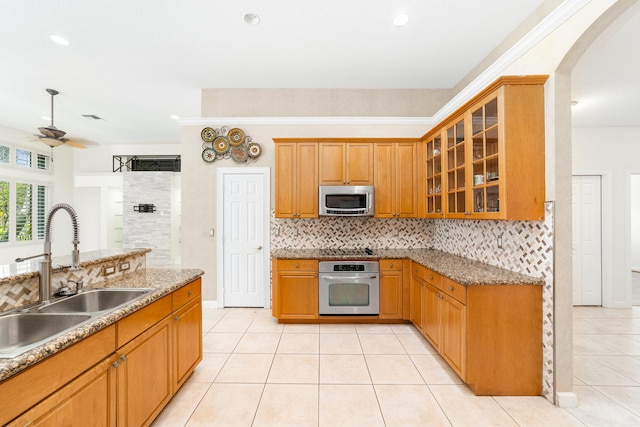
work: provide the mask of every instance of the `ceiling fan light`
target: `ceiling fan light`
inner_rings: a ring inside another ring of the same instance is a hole
[[[49,37],[54,42],[64,46],[69,46],[70,44],[70,42],[68,40],[61,36],[53,34],[50,34]]]
[[[47,145],[52,148],[58,147],[59,146],[65,143],[65,141],[60,139],[54,138],[45,137],[41,137],[40,140]]]

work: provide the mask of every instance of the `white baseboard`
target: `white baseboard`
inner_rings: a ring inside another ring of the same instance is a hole
[[[202,302],[202,307],[205,308],[211,309],[214,308],[219,308],[218,301],[204,300]]]
[[[577,407],[577,395],[572,392],[556,392],[556,403],[558,407],[565,408],[573,408]]]

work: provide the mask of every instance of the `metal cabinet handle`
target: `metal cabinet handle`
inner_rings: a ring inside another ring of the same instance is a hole
[[[434,276],[433,278],[433,275],[429,275],[429,279],[432,280],[433,280]]]
[[[295,265],[296,268],[299,268],[299,264],[297,262]]]
[[[126,355],[122,355],[120,358],[120,360],[124,361],[128,358],[127,357]]]
[[[393,263],[390,263],[389,268],[393,268]]]
[[[177,314],[174,318],[175,321],[178,321],[179,320],[179,316]]]
[[[116,362],[113,362],[112,366],[115,368],[116,368],[118,367],[120,363],[118,361],[114,361]]]
[[[191,290],[188,291],[188,296],[191,296],[193,293],[193,291]]]
[[[454,291],[454,287],[453,286],[449,286],[448,290],[449,288],[449,291]]]

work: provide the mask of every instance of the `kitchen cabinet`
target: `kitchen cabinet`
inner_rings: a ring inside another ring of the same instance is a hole
[[[8,427],[31,426],[48,426],[53,427],[86,425],[89,414],[92,425],[107,426],[112,427],[116,426],[115,377],[115,370],[112,365],[116,361],[116,356],[112,355],[85,372],[52,395],[36,405],[7,425]],[[10,402],[20,404],[14,399]]]
[[[175,350],[173,359],[175,375],[173,379],[173,387],[177,390],[188,378],[202,358],[202,318],[201,285],[199,281],[195,281],[174,292],[173,297],[173,347]]]
[[[485,285],[465,286],[414,262],[412,266],[412,295],[411,299],[412,321],[434,348],[476,395],[537,395],[541,394],[542,368],[542,287],[534,285]]]
[[[373,151],[373,143],[349,142],[319,142],[319,185],[373,185],[374,180]]]
[[[442,152],[443,148],[443,138],[440,132],[439,132],[423,145],[426,152],[426,208],[425,217],[436,218],[441,218],[444,214],[443,193],[445,189],[445,181],[443,173],[443,163],[444,156]]]
[[[379,319],[403,319],[403,260],[399,259],[382,259],[379,261],[380,277],[380,304]]]
[[[13,404],[0,406],[0,424],[3,425],[12,420],[11,426],[38,425],[46,426],[71,425],[84,425],[89,420],[96,425],[113,426],[137,426],[150,424],[193,371],[202,358],[201,305],[201,278],[194,281],[121,319],[70,347],[57,353],[28,369],[0,383],[0,398]]]
[[[171,321],[169,317],[165,318],[118,350],[116,363],[117,385],[117,417],[119,426],[139,426],[148,425],[169,401],[172,396],[171,335]]]
[[[427,159],[431,154],[434,161],[426,163],[426,187],[427,215],[436,217],[438,199],[436,195],[437,167],[435,163],[435,146],[438,138],[442,138],[445,174],[441,178],[441,185],[446,187],[443,200],[445,217],[452,218],[524,220],[539,220],[544,218],[545,179],[544,100],[544,83],[548,76],[507,76],[499,79],[453,113],[439,125],[423,137],[428,147],[431,143],[434,149],[427,148]]]
[[[281,218],[318,218],[318,142],[279,142],[274,139],[276,152],[275,169],[275,216]]]
[[[413,142],[379,142],[374,144],[374,171],[375,193],[375,203],[374,216],[382,218],[417,217],[418,211],[418,189],[417,144]]]
[[[272,259],[272,275],[273,279],[272,294],[272,315],[279,319],[318,319],[318,260],[298,260]]]

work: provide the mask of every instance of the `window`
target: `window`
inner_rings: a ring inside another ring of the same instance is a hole
[[[19,166],[27,167],[31,168],[32,164],[32,153],[29,151],[20,149],[16,149],[16,165]]]
[[[5,243],[9,241],[9,195],[10,197],[9,188],[9,182],[5,181],[0,181],[0,243]]]
[[[22,182],[0,181],[0,244],[8,244],[20,242],[30,242],[36,240],[43,240],[45,236],[45,218],[49,202],[49,187],[41,184]]]
[[[49,170],[50,168],[51,159],[50,156],[45,155],[41,154],[37,154],[37,169],[42,170]]]
[[[3,164],[8,165],[10,162],[10,147],[2,145],[0,145],[0,164]]]

